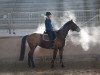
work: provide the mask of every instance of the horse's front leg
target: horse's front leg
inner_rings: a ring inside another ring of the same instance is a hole
[[[59,49],[59,53],[60,59],[60,63],[62,67],[65,67],[63,63],[63,59],[62,61],[63,57],[63,49]]]
[[[51,68],[55,67],[54,66],[54,61],[55,61],[58,50],[59,49],[54,49],[53,54],[53,58],[51,62]]]

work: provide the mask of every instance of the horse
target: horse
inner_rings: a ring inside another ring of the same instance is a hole
[[[62,26],[59,30],[55,31],[56,35],[56,37],[54,41],[54,45],[53,43],[54,47],[52,48],[53,50],[53,57],[51,61],[51,68],[55,67],[54,66],[54,62],[56,58],[57,53],[59,50],[60,62],[61,66],[64,67],[63,60],[62,62],[63,56],[63,52],[65,44],[65,40],[67,35],[69,31],[70,30],[80,32],[80,28],[72,21],[74,20],[71,20],[69,21]],[[50,49],[49,47],[50,43],[50,41],[47,41],[43,40],[43,34],[37,33],[32,33],[34,34],[27,35],[22,38],[22,42],[21,47],[20,56],[19,60],[22,61],[23,61],[25,53],[25,45],[26,41],[27,41],[30,48],[30,50],[28,54],[28,66],[31,67],[31,65],[34,69],[35,66],[33,58],[33,55],[36,47],[39,46],[43,48]]]

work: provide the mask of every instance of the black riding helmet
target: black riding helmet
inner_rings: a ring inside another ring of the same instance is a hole
[[[46,12],[46,16],[53,15],[49,12]]]

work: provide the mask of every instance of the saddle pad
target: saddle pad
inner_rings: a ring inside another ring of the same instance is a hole
[[[43,40],[48,41],[49,41],[49,39],[48,34],[43,34]]]

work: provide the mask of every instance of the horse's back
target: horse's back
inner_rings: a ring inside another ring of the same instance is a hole
[[[43,35],[38,33],[35,33],[28,35],[27,40],[28,43],[33,43],[31,44],[35,43],[39,43],[40,41],[41,35]]]

